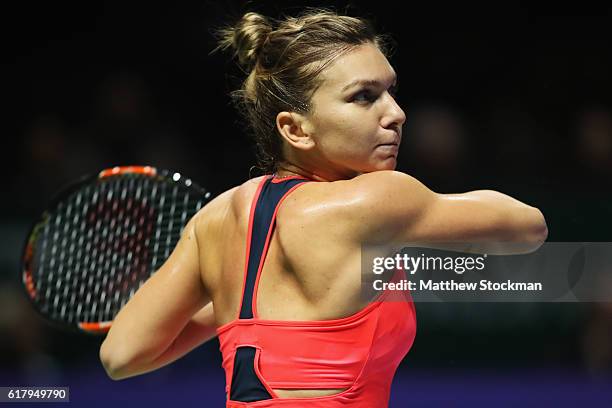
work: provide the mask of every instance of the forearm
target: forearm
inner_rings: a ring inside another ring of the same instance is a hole
[[[128,378],[150,372],[169,364],[180,358],[198,346],[216,336],[216,324],[212,301],[193,316],[187,324],[166,350],[158,356],[152,359],[143,359],[135,358],[130,361],[114,366],[112,364],[102,361],[106,371],[111,379],[118,380]]]

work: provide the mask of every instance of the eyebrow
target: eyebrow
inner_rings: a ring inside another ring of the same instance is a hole
[[[373,86],[377,87],[382,85],[382,81],[369,79],[358,79],[353,81],[344,87],[341,91],[342,92],[343,92],[351,88],[359,85],[368,86]],[[398,78],[396,74],[394,77],[394,81],[392,82],[397,82]]]

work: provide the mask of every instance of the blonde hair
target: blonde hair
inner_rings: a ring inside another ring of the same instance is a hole
[[[373,43],[385,56],[389,55],[393,41],[388,35],[377,35],[371,23],[363,18],[340,15],[330,9],[308,8],[296,17],[287,17],[277,20],[249,11],[237,23],[215,30],[219,45],[212,51],[231,49],[239,65],[247,76],[241,87],[230,94],[239,112],[244,116],[256,143],[259,168],[266,173],[274,172],[282,158],[282,142],[276,128],[276,115],[282,111],[291,111],[304,114],[313,112],[312,95],[321,84],[319,74],[339,56],[364,43]]]

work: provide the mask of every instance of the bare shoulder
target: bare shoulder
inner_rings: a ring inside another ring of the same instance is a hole
[[[358,212],[364,212],[371,215],[388,216],[392,217],[396,215],[404,217],[411,211],[417,210],[423,206],[435,193],[414,177],[398,171],[377,171],[358,176],[338,184],[337,193],[347,201],[347,210],[352,210]]]
[[[312,183],[302,191],[299,190],[287,199],[286,207],[292,209],[292,213],[307,215],[310,222],[325,222],[356,240],[362,242],[368,238],[376,237],[385,240],[385,234],[392,234],[398,221],[414,215],[423,208],[433,192],[412,176],[396,171],[378,171],[361,175],[349,180],[344,180],[326,183]]]
[[[229,189],[220,194],[200,209],[194,217],[197,227],[199,235],[210,229],[222,228],[229,216],[234,220],[242,215],[249,206],[248,204],[252,199],[254,193],[262,177],[250,179],[242,184]]]
[[[343,185],[339,186],[338,193],[346,198],[347,202],[346,210],[348,215],[361,221],[355,225],[356,232],[362,241],[369,240],[377,242],[386,242],[396,235],[399,228],[403,228],[406,223],[421,216],[423,211],[435,200],[436,194],[413,176],[397,171],[378,171],[361,175],[348,181]]]

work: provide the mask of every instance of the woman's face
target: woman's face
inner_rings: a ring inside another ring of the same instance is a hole
[[[391,170],[395,169],[405,115],[394,99],[396,80],[396,74],[386,58],[372,43],[359,46],[338,58],[321,73],[322,83],[312,96],[314,111],[306,118],[305,129],[314,142],[316,152],[316,166],[329,174],[343,178],[378,170]]]

